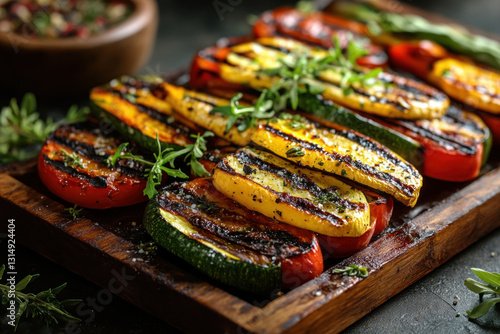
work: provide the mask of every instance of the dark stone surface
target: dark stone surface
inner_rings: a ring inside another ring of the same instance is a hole
[[[500,313],[498,308],[480,321],[480,325],[471,322],[465,317],[466,311],[478,303],[478,296],[468,291],[462,283],[465,278],[474,276],[469,268],[477,267],[492,271],[500,271],[500,230],[497,230],[390,300],[373,311],[347,330],[348,334],[365,333],[500,333]],[[211,1],[162,1],[160,5],[161,22],[155,52],[142,73],[159,74],[179,66],[188,65],[195,51],[214,42],[221,37],[247,34],[246,18],[248,14],[256,14],[268,8],[287,3],[287,1],[243,1],[231,11],[225,12],[223,21],[218,15]],[[24,320],[16,333],[78,333],[87,334],[178,333],[175,329],[114,296],[112,301],[96,314],[92,321],[82,323],[73,331],[65,331],[64,326],[45,327],[42,323],[31,320]],[[96,298],[100,288],[18,244],[17,249],[17,260],[20,267],[19,277],[29,273],[40,273],[41,277],[32,285],[34,292],[68,282],[68,287],[61,293],[61,298]],[[442,0],[421,0],[407,2],[449,17],[463,23],[500,35],[500,6],[497,0],[472,0],[464,1]],[[64,110],[72,101],[59,101],[42,104],[42,109],[58,108]],[[0,333],[7,333],[6,318],[1,316]],[[6,250],[6,240],[0,237],[0,250]],[[8,97],[0,95],[0,102],[6,101]]]

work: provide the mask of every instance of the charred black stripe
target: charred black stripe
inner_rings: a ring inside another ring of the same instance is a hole
[[[333,224],[338,226],[342,226],[344,222],[342,219],[334,215],[324,211],[320,209],[308,200],[301,198],[293,196],[287,193],[281,193],[274,190],[267,186],[259,185],[277,196],[280,200],[280,202],[283,202],[314,215],[318,216],[322,219],[326,220]],[[232,175],[239,175],[233,168],[223,161],[218,164],[217,168],[219,168],[224,171]],[[250,178],[249,180],[253,182]]]
[[[104,152],[100,153],[97,153],[96,148],[89,144],[74,140],[72,140],[62,135],[56,135],[57,131],[48,138],[58,144],[64,146],[77,153],[87,158],[100,163],[105,163],[105,161],[110,155]],[[118,165],[111,169],[116,169],[125,174],[129,176],[140,178],[145,178],[144,166],[137,162],[130,160],[121,160]],[[85,131],[80,129],[76,129],[73,131]]]
[[[107,181],[105,177],[98,176],[96,177],[92,177],[87,174],[80,172],[70,167],[65,166],[64,162],[60,161],[53,160],[49,159],[44,153],[44,158],[46,163],[64,172],[87,182],[92,186],[98,188],[107,188]]]
[[[470,137],[469,142],[461,140],[462,136],[454,132],[448,136],[446,132],[434,132],[430,129],[419,126],[416,122],[401,120],[391,120],[387,119],[385,121],[391,124],[402,126],[407,129],[425,138],[431,139],[439,145],[444,147],[449,146],[453,147],[456,150],[465,154],[473,155],[477,152],[475,144],[478,142]],[[445,116],[443,116],[442,120],[451,125],[458,128],[467,128],[472,131],[485,136],[485,130],[476,122],[466,119],[463,112],[457,107],[452,105],[448,109]]]
[[[385,73],[381,73],[381,75],[379,75],[379,79],[384,82],[387,83],[396,85],[399,88],[406,91],[411,93],[417,96],[421,95],[441,101],[445,100],[447,98],[445,94],[435,91],[435,93],[429,93],[423,90],[421,90],[416,87],[411,86],[399,81],[403,81],[401,80],[395,80],[399,82],[394,82],[394,77],[392,74]]]
[[[479,134],[485,135],[485,131],[484,126],[477,122],[472,121],[464,117],[465,112],[457,106],[452,104],[448,109],[445,116],[444,115],[445,119],[450,119],[449,123],[453,123],[458,124],[458,126],[467,128]]]
[[[183,98],[207,104],[213,107],[217,107],[217,104],[197,97],[194,97],[190,95],[187,95]]]
[[[389,150],[370,139],[366,137],[361,136],[354,132],[349,130],[337,130],[332,128],[327,130],[330,132],[348,139],[371,151],[375,152],[382,157],[392,163],[396,165],[405,171],[416,177],[420,176],[419,175],[416,169],[409,164],[393,155]]]
[[[300,144],[304,149],[321,152],[340,162],[348,164],[394,186],[409,196],[413,195],[415,189],[412,187],[404,183],[399,179],[389,174],[379,171],[371,166],[365,164],[357,160],[353,160],[351,156],[346,156],[336,153],[331,153],[326,151],[321,147],[319,145],[304,141],[282,132],[269,125],[265,125],[266,130],[289,141]]]
[[[280,167],[276,165],[263,160],[256,156],[243,151],[238,151],[235,156],[241,164],[246,164],[254,166],[261,170],[274,174],[279,178],[285,179],[290,185],[302,190],[307,190],[316,197],[325,196],[333,190],[331,189],[325,189],[321,188],[314,182],[304,175],[299,175],[291,172],[285,168]],[[365,203],[352,202],[344,198],[339,198],[331,202],[352,210],[365,209]]]
[[[171,117],[162,113],[161,113],[155,109],[151,108],[142,104],[134,103],[130,102],[127,97],[127,93],[112,89],[109,92],[120,97],[123,100],[127,101],[137,107],[137,110],[140,112],[145,113],[152,118],[157,120],[167,125],[171,125],[168,122],[168,118]]]
[[[161,208],[186,219],[193,225],[211,234],[223,239],[245,247],[267,256],[274,256],[282,258],[290,257],[308,252],[313,246],[311,243],[302,241],[298,238],[287,231],[281,230],[273,230],[264,225],[254,223],[241,216],[222,207],[217,207],[217,214],[212,219],[212,216],[202,216],[193,212],[192,205],[204,200],[197,195],[184,189],[180,189],[174,185],[174,187],[169,187],[170,195],[167,191],[158,197],[158,202]],[[232,225],[236,230],[230,230],[226,226],[218,224],[218,222],[229,222],[227,221],[235,222],[236,225]],[[238,221],[242,222],[241,229],[238,229]]]
[[[392,120],[386,119],[388,123],[401,126],[411,131],[424,138],[430,139],[440,146],[443,147],[451,146],[456,150],[465,154],[474,155],[477,151],[475,146],[465,144],[451,138],[447,137],[442,134],[437,133],[425,128],[421,127],[410,121],[396,120]]]

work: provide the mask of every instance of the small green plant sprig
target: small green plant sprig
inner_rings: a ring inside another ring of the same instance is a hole
[[[239,101],[243,96],[241,92],[233,96],[230,100],[230,105],[214,107],[210,113],[215,114],[219,113],[227,117],[225,133],[228,133],[235,123],[239,122],[237,128],[239,132],[242,132],[253,126],[256,126],[256,119],[266,119],[271,118],[275,115],[275,111],[270,110],[273,106],[273,102],[269,100],[266,100],[268,91],[264,89],[263,91],[257,100],[254,106],[240,106]]]
[[[2,295],[2,304],[7,305],[13,297],[17,306],[15,328],[16,330],[22,316],[42,319],[47,325],[61,321],[68,322],[80,322],[80,319],[70,314],[65,308],[77,305],[83,301],[80,299],[68,299],[59,301],[56,296],[66,287],[66,283],[54,288],[43,291],[36,294],[23,292],[25,288],[39,276],[37,273],[33,275],[28,275],[15,285],[15,289],[13,292],[8,285],[0,284],[0,291]],[[0,266],[0,281],[5,270],[5,265]]]
[[[158,150],[154,155],[154,161],[149,161],[140,156],[124,151],[129,143],[122,143],[113,155],[108,157],[107,162],[108,166],[113,166],[117,163],[118,159],[131,159],[142,163],[148,167],[146,171],[147,181],[146,187],[144,190],[144,195],[148,196],[151,200],[157,193],[156,187],[162,183],[162,177],[163,173],[176,178],[189,178],[186,174],[179,169],[175,169],[175,159],[184,155],[184,160],[190,166],[192,171],[195,176],[204,177],[210,175],[198,160],[204,153],[207,149],[206,142],[206,138],[214,135],[212,132],[208,131],[203,134],[193,135],[191,136],[196,139],[194,144],[189,144],[178,150],[174,150],[170,148],[163,149],[157,135],[156,139]]]
[[[80,217],[81,214],[83,210],[83,208],[77,208],[79,207],[75,204],[73,207],[65,208],[64,211],[68,212],[68,214],[73,218],[71,219],[75,220]]]
[[[363,266],[354,265],[354,264],[348,266],[344,268],[335,269],[331,272],[338,274],[342,274],[345,276],[354,276],[362,278],[368,277],[369,273],[368,268],[367,268]]]
[[[471,278],[465,279],[464,283],[467,288],[473,292],[479,294],[479,296],[481,303],[474,307],[471,311],[467,311],[469,319],[476,319],[486,314],[490,308],[494,307],[496,304],[500,304],[500,273],[486,271],[482,269],[474,268],[470,268],[484,283],[479,282]],[[494,297],[483,300],[483,295],[493,295]]]
[[[3,164],[27,159],[36,156],[39,151],[33,147],[43,143],[48,135],[63,123],[73,123],[85,120],[89,111],[88,108],[80,108],[73,106],[69,109],[66,116],[63,120],[56,122],[49,118],[44,121],[36,110],[37,106],[35,95],[28,93],[23,96],[20,106],[15,98],[11,99],[10,104],[2,108],[0,112],[0,151],[0,163]]]

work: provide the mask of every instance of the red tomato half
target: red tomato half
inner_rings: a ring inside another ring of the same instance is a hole
[[[127,206],[146,201],[147,197],[143,195],[147,180],[142,177],[128,175],[116,169],[110,169],[104,163],[98,162],[82,155],[78,154],[70,148],[55,142],[49,138],[42,148],[38,161],[38,170],[40,178],[45,185],[52,193],[66,201],[85,208],[98,209]],[[57,152],[62,150],[70,154],[75,153],[82,161],[82,166],[67,167],[63,158],[59,157]],[[82,137],[89,138],[92,134],[86,133]]]
[[[326,257],[337,258],[341,258],[348,257],[358,251],[367,247],[373,236],[375,231],[375,225],[377,224],[372,224],[369,230],[359,237],[332,237],[318,234],[318,237],[322,252]]]
[[[321,252],[317,238],[314,238],[313,248],[309,252],[290,258],[282,260],[281,264],[282,272],[282,287],[285,289],[290,289],[299,286],[321,274],[324,268],[322,252]]]

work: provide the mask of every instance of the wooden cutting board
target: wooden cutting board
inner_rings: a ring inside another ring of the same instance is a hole
[[[368,248],[340,262],[327,262],[325,272],[317,278],[291,291],[262,297],[246,294],[219,284],[199,273],[180,260],[160,249],[155,255],[145,255],[139,245],[150,240],[141,225],[144,204],[104,211],[85,210],[82,217],[74,220],[64,209],[72,206],[48,192],[38,178],[34,161],[18,164],[0,174],[0,218],[3,223],[12,218],[16,219],[16,240],[21,243],[102,287],[114,292],[126,300],[186,332],[247,332],[270,333],[301,332],[339,332],[479,239],[500,226],[500,156],[493,157],[482,176],[473,182],[457,184],[426,179],[418,205],[412,209],[397,205],[388,231],[370,244]],[[350,264],[364,265],[370,269],[370,275],[364,279],[333,274],[334,268],[342,268]],[[3,233],[7,224],[1,224]]]

